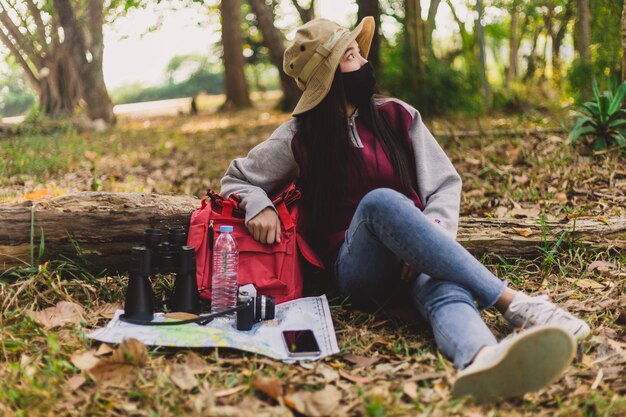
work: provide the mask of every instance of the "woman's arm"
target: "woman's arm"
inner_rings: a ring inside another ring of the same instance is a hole
[[[417,110],[406,104],[402,103],[406,110],[411,112],[412,120],[409,131],[413,147],[417,177],[417,190],[424,207],[423,213],[431,220],[441,225],[451,237],[456,238],[460,207],[460,200],[462,185],[461,179],[453,165],[436,140],[424,124],[420,114]]]
[[[291,119],[277,128],[268,139],[253,148],[246,157],[233,160],[221,181],[221,194],[227,198],[234,193],[238,194],[241,198],[240,207],[245,210],[246,214],[245,220],[246,224],[264,209],[273,205],[268,195],[278,191],[298,176],[299,168],[295,160],[291,147],[291,142],[294,132],[295,120]]]

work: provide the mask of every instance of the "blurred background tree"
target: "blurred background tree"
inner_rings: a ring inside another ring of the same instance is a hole
[[[354,0],[350,26],[354,26],[363,16],[373,15],[378,25],[370,54],[382,91],[416,105],[424,114],[440,115],[460,112],[473,116],[493,111],[517,113],[533,110],[549,110],[589,100],[593,78],[602,90],[624,78],[623,47],[626,43],[626,22],[624,0]],[[205,54],[174,56],[164,70],[164,83],[155,87],[137,83],[119,87],[111,94],[115,103],[193,96],[201,91],[226,94],[224,108],[240,108],[250,105],[250,91],[280,89],[283,94],[279,104],[281,110],[290,111],[300,97],[300,91],[282,69],[282,55],[297,26],[315,17],[322,0],[187,0],[201,4],[207,14],[206,20],[216,21],[221,40]],[[0,39],[9,49],[14,70],[17,65],[38,99],[38,105],[48,114],[70,113],[83,102],[90,117],[110,119],[107,89],[101,80],[101,26],[132,9],[159,0],[0,0]],[[64,37],[74,36],[72,27],[81,27],[79,42],[65,42]],[[2,103],[13,102],[5,95],[18,93],[4,88]],[[3,85],[7,85],[16,74],[5,71]],[[25,95],[20,105],[30,105]]]

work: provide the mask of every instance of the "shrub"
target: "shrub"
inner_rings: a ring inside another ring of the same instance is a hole
[[[618,146],[622,147],[626,146],[626,110],[622,109],[622,103],[626,94],[626,82],[622,83],[614,92],[611,86],[601,94],[596,81],[594,78],[593,85],[593,92],[595,100],[583,103],[578,110],[580,114],[575,122],[569,135],[572,145],[575,145],[579,137],[583,136],[590,137],[594,150],[600,150],[605,149],[614,143]]]

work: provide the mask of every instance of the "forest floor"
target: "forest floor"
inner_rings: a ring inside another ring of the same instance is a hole
[[[252,354],[216,349],[201,350],[150,348],[140,345],[109,346],[90,341],[85,334],[108,323],[112,312],[123,303],[127,279],[123,276],[94,276],[70,262],[59,260],[39,266],[36,272],[13,271],[0,276],[0,414],[4,416],[285,416],[298,415],[397,416],[626,416],[626,238],[599,249],[575,243],[542,248],[537,259],[505,259],[494,255],[480,260],[513,287],[531,294],[548,293],[554,301],[588,321],[594,334],[581,344],[577,360],[558,381],[536,393],[486,406],[477,406],[469,400],[452,400],[450,390],[457,371],[438,351],[429,327],[416,317],[385,310],[373,315],[351,309],[342,299],[329,300],[341,353],[312,364],[290,365]],[[122,120],[114,130],[101,133],[81,132],[70,127],[43,134],[35,129],[18,137],[0,138],[0,202],[10,203],[82,191],[134,191],[202,196],[207,188],[219,188],[219,178],[232,158],[243,155],[291,116],[274,112],[266,103],[253,110],[232,113]],[[594,217],[600,219],[626,215],[626,170],[623,158],[613,153],[582,155],[570,147],[566,133],[534,133],[518,135],[466,137],[436,135],[464,179],[462,215],[481,217],[526,216],[536,218]],[[535,114],[519,116],[470,119],[431,120],[426,123],[432,131],[558,128],[563,119]],[[62,301],[76,302],[85,309],[84,315],[61,315],[61,322],[51,323],[37,313]],[[489,309],[482,314],[499,339],[510,332],[501,316]],[[170,285],[166,278],[156,291],[158,295]],[[95,378],[94,361],[99,370]]]

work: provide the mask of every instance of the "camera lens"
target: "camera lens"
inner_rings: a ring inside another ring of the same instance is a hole
[[[257,318],[259,318],[259,321],[264,320],[271,320],[275,318],[275,301],[274,297],[268,296],[258,296],[256,304],[258,312]]]

